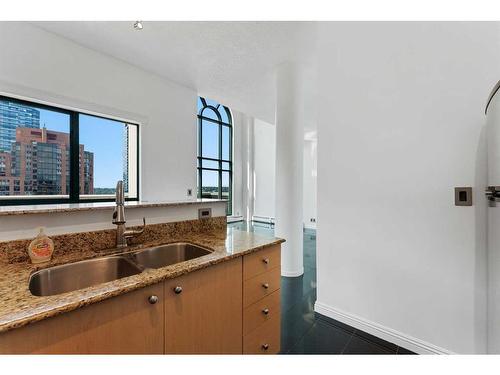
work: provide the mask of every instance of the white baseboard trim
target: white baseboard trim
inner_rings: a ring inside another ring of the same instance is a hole
[[[290,271],[281,270],[281,276],[286,277],[298,277],[304,274],[304,269],[302,266],[302,270],[290,272]]]
[[[366,332],[380,338],[412,351],[419,354],[456,354],[448,350],[405,334],[400,332],[365,319],[339,310],[317,301],[316,302],[314,308],[316,312]]]

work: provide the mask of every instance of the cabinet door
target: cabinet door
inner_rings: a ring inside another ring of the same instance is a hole
[[[87,306],[83,308],[0,334],[0,353],[67,354],[163,354],[164,315],[163,302],[163,282],[148,287]],[[149,296],[158,296],[158,301],[152,305],[149,300]]]
[[[165,352],[170,354],[242,354],[242,262],[240,257],[236,259],[205,268],[165,282]]]

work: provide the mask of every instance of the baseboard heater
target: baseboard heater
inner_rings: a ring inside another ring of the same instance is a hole
[[[254,215],[252,217],[252,221],[263,223],[272,224],[276,223],[275,222],[275,218],[266,216]]]

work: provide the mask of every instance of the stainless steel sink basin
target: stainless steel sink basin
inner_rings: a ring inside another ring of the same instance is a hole
[[[174,243],[146,249],[137,252],[132,255],[132,259],[138,264],[146,268],[159,268],[197,258],[211,253],[212,251],[198,246],[186,243]]]
[[[46,268],[32,274],[29,280],[29,291],[36,296],[49,296],[77,290],[141,273],[146,268],[159,268],[210,254],[211,250],[187,243],[174,243],[145,249],[124,255],[111,256],[93,259]]]
[[[38,271],[31,276],[29,282],[29,289],[32,294],[38,296],[46,296],[58,294],[81,289],[91,286],[115,280],[140,273],[141,269],[124,257],[118,256],[114,256],[87,260],[58,266],[52,267]]]

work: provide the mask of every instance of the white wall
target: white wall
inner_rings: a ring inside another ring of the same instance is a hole
[[[26,23],[9,23],[1,22],[0,27],[0,93],[11,94],[53,104],[140,122],[140,154],[141,158],[140,185],[140,196],[142,200],[178,200],[187,199],[187,188],[196,189],[196,92],[170,82],[120,61],[83,47]],[[66,215],[65,219],[34,215],[26,223],[39,225],[48,224],[50,233],[95,229],[96,225],[104,227],[111,221],[100,212],[95,214],[81,213]],[[11,233],[4,222],[2,239],[21,236],[27,229],[22,225],[15,234]],[[181,218],[192,214],[178,212]],[[14,218],[9,218],[11,224],[15,222]],[[135,219],[130,215],[131,224]]]
[[[487,95],[500,76],[500,58],[497,25],[492,23],[358,23],[323,23],[320,28],[320,58],[318,148],[318,238],[317,246],[318,292],[317,310],[420,352],[449,351],[464,353],[482,353],[486,351],[486,288],[485,203],[482,191],[485,179],[485,149],[482,129],[485,123],[484,108]],[[473,186],[475,190],[475,207],[454,207],[453,186]]]
[[[304,141],[304,148],[303,157],[304,161],[303,168],[303,215],[304,227],[312,229],[316,229],[316,221],[311,221],[311,219],[316,220],[317,212],[316,198],[317,196],[316,192],[317,186],[317,140],[313,139],[308,139]]]
[[[276,141],[276,129],[274,125],[257,119],[255,119],[254,126],[254,177],[255,191],[254,216],[258,216],[275,218],[275,177]]]
[[[185,199],[187,189],[191,188],[196,192],[196,92],[170,82],[115,59],[93,51],[26,23],[1,22],[0,27],[0,92],[15,94],[57,104],[141,122],[141,198],[149,200],[166,200]]]
[[[487,260],[488,268],[488,353],[500,354],[500,232],[498,229],[500,226],[500,204],[495,202],[495,206],[487,207],[488,215],[487,221],[488,227],[487,232],[488,256]],[[488,173],[487,186],[499,186],[500,178],[500,97],[497,93],[493,98],[488,109],[486,131],[483,132],[483,138],[487,139],[488,158],[487,162]]]
[[[233,192],[232,196],[233,204],[233,209],[232,216],[243,216],[245,211],[243,200],[244,188],[244,182],[243,184],[245,170],[244,165],[244,155],[243,151],[244,147],[244,131],[245,129],[243,121],[244,115],[237,111],[232,111],[233,127],[233,180],[232,178],[233,186]]]

